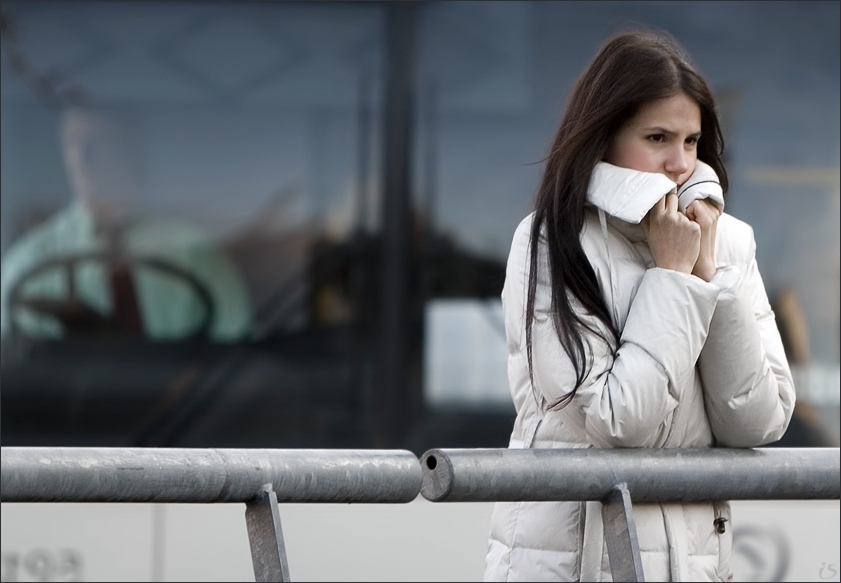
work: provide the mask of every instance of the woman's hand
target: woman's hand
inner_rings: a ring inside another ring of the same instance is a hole
[[[678,198],[676,194],[670,193],[661,198],[641,221],[654,261],[657,267],[679,271],[687,274],[692,273],[699,257],[702,231],[701,226],[678,210]]]
[[[699,225],[701,230],[700,247],[698,258],[692,270],[692,274],[709,282],[716,273],[715,256],[715,246],[717,221],[721,213],[719,209],[707,200],[700,199],[689,205],[686,210],[687,218]]]

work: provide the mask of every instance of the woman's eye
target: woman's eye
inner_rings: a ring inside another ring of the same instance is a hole
[[[689,137],[691,138],[687,138],[686,143],[689,145],[697,145],[698,141],[699,141],[699,137]]]
[[[665,141],[665,136],[662,134],[656,134],[648,136],[648,140],[649,140],[656,143],[660,143],[664,141]]]

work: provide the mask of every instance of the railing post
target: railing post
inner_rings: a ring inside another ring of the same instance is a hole
[[[288,564],[280,520],[277,496],[270,483],[264,485],[259,495],[253,500],[247,502],[245,514],[255,576],[255,582],[286,582],[290,581]]]
[[[637,533],[630,496],[627,484],[623,482],[616,485],[602,502],[602,518],[604,526],[604,535],[613,581],[641,582],[645,580],[642,566]]]

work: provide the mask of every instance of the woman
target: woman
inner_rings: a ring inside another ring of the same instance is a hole
[[[509,383],[517,414],[510,442],[511,448],[753,447],[779,440],[788,426],[795,400],[790,370],[756,263],[754,234],[748,225],[722,212],[728,179],[722,161],[723,141],[711,91],[677,42],[666,34],[631,32],[608,38],[576,84],[556,135],[536,197],[534,212],[521,222],[513,238],[502,297],[509,355]],[[497,503],[492,517],[485,580],[611,580],[598,502]],[[729,563],[732,536],[728,503],[634,504],[644,577],[651,581],[716,581],[732,579]]]

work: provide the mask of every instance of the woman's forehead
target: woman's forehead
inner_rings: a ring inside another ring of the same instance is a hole
[[[699,105],[690,97],[684,93],[673,96],[648,102],[642,105],[630,121],[635,126],[642,128],[646,127],[659,128],[671,131],[689,131],[690,133],[699,132],[701,127],[701,111]]]

